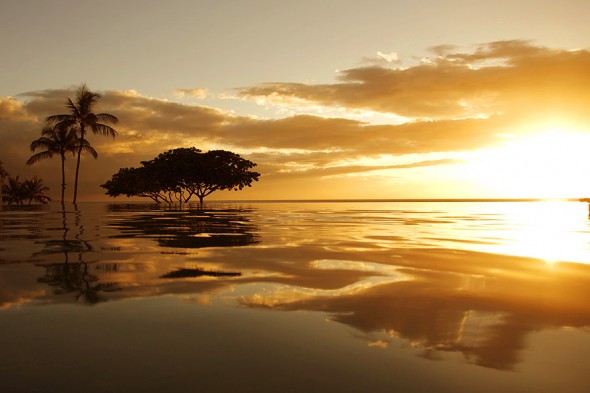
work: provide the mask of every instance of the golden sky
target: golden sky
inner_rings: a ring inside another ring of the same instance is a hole
[[[121,167],[136,166],[167,149],[190,146],[231,150],[257,163],[262,179],[247,191],[213,194],[212,199],[376,198],[486,198],[590,196],[588,148],[590,144],[590,50],[588,45],[590,5],[587,1],[333,1],[288,3],[275,1],[167,2],[137,1],[73,2],[64,0],[47,2],[7,1],[0,6],[0,158],[10,174],[28,177],[37,174],[46,179],[55,198],[59,191],[59,158],[26,167],[30,142],[39,137],[44,117],[66,111],[64,103],[82,81],[104,95],[96,109],[119,116],[118,138],[88,137],[100,155],[97,161],[88,158],[82,162],[81,193],[83,201],[107,200],[99,186]],[[69,186],[75,159],[68,160]]]

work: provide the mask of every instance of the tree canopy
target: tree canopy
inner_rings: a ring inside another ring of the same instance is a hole
[[[218,190],[240,190],[247,186],[250,187],[253,181],[258,181],[260,174],[251,170],[256,164],[241,157],[237,154],[222,150],[212,150],[205,153],[198,149],[191,147],[172,149],[160,154],[152,160],[141,162],[142,166],[135,168],[121,168],[111,179],[101,186],[107,190],[106,194],[113,197],[124,195],[129,197],[133,196],[148,197],[158,203],[188,203],[194,195],[198,197],[201,205],[205,197]]]

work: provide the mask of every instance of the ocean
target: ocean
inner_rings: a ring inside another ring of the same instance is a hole
[[[587,203],[566,201],[244,201],[170,207],[133,203],[4,207],[0,214],[0,392],[395,392],[590,392],[590,223]]]

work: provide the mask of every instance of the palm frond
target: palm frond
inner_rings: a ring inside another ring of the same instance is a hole
[[[107,113],[99,113],[101,114],[96,114],[96,117],[98,121],[103,122],[115,124],[117,124],[119,120],[118,119],[117,117],[111,114]]]
[[[96,93],[90,91],[85,84],[82,84],[76,93],[76,100],[79,111],[81,115],[91,113],[95,103],[101,96],[100,94]]]
[[[98,154],[96,150],[89,144],[82,144],[81,149],[82,147],[82,151],[89,153],[96,159],[98,156]],[[88,141],[83,141],[86,142]]]
[[[46,122],[50,125],[54,125],[62,122],[71,121],[75,121],[75,118],[70,114],[57,114],[59,115],[54,115],[46,117]]]
[[[81,115],[80,107],[69,98],[67,99],[66,105],[69,109],[71,113],[71,117],[72,116],[76,118],[79,118]]]
[[[97,134],[105,136],[112,136],[113,138],[117,135],[117,131],[113,128],[105,124],[100,123],[96,123],[91,125],[92,130],[94,134]]]
[[[74,116],[68,115],[68,118],[51,125],[51,126],[44,128],[44,133],[46,129],[47,134],[48,133],[61,132],[66,132],[71,128],[72,128],[77,125],[77,122]]]
[[[34,151],[39,148],[45,148],[48,150],[56,152],[58,151],[57,143],[53,140],[47,137],[42,137],[32,142],[31,143],[30,147],[31,151]]]
[[[53,157],[54,152],[48,150],[35,154],[28,159],[26,163],[27,165],[31,165],[41,160],[47,159]]]
[[[41,132],[42,135],[47,137],[48,136],[52,135],[54,132],[54,128],[52,127],[47,126],[43,128]]]

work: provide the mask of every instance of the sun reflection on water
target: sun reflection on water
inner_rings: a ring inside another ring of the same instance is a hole
[[[492,247],[480,246],[486,251],[498,252],[502,254],[538,258],[550,263],[561,261],[569,261],[583,263],[590,263],[590,247],[589,226],[583,215],[583,205],[571,202],[550,201],[527,204],[522,203],[506,204],[504,213],[511,222],[510,227],[501,228],[501,237],[498,230],[484,231],[483,236],[495,237],[499,242]]]

